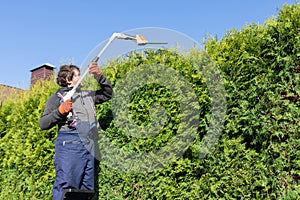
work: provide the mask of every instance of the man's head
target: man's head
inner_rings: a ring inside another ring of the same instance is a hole
[[[77,66],[73,65],[63,65],[61,66],[56,79],[57,84],[62,87],[73,87],[79,79],[80,77],[80,70]]]

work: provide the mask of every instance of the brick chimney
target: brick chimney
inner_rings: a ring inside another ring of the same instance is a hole
[[[30,86],[34,85],[37,81],[41,79],[44,80],[50,80],[51,76],[55,75],[54,74],[54,69],[56,68],[52,65],[48,63],[45,63],[38,67],[31,70],[30,69],[31,75],[31,81]]]

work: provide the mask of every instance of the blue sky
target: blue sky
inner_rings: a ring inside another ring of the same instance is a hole
[[[252,0],[202,1],[198,0],[172,1],[155,0],[147,1],[128,1],[70,0],[44,0],[30,0],[24,1],[6,0],[0,2],[0,25],[1,29],[0,46],[0,83],[28,90],[30,82],[30,70],[44,63],[49,63],[57,67],[61,64],[71,61],[73,64],[80,65],[86,57],[95,47],[108,38],[115,32],[122,32],[133,29],[147,27],[159,27],[178,31],[200,42],[208,35],[216,36],[220,38],[228,31],[234,28],[240,30],[244,25],[252,23],[263,24],[266,19],[276,16],[282,4],[295,4],[298,0]]]

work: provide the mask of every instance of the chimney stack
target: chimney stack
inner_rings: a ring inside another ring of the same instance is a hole
[[[52,65],[48,63],[45,63],[38,67],[31,70],[30,69],[31,75],[31,81],[30,86],[33,86],[37,81],[41,79],[44,80],[50,80],[51,76],[55,75],[54,74],[54,69],[56,68]]]

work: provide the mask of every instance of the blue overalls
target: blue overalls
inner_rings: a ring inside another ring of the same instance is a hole
[[[76,123],[74,129],[66,130],[60,130],[56,140],[54,161],[56,172],[56,179],[53,186],[53,200],[59,200],[63,199],[63,190],[71,188],[73,189],[88,190],[94,190],[94,150],[94,140],[90,138],[91,127],[87,122],[82,122],[77,118]]]

